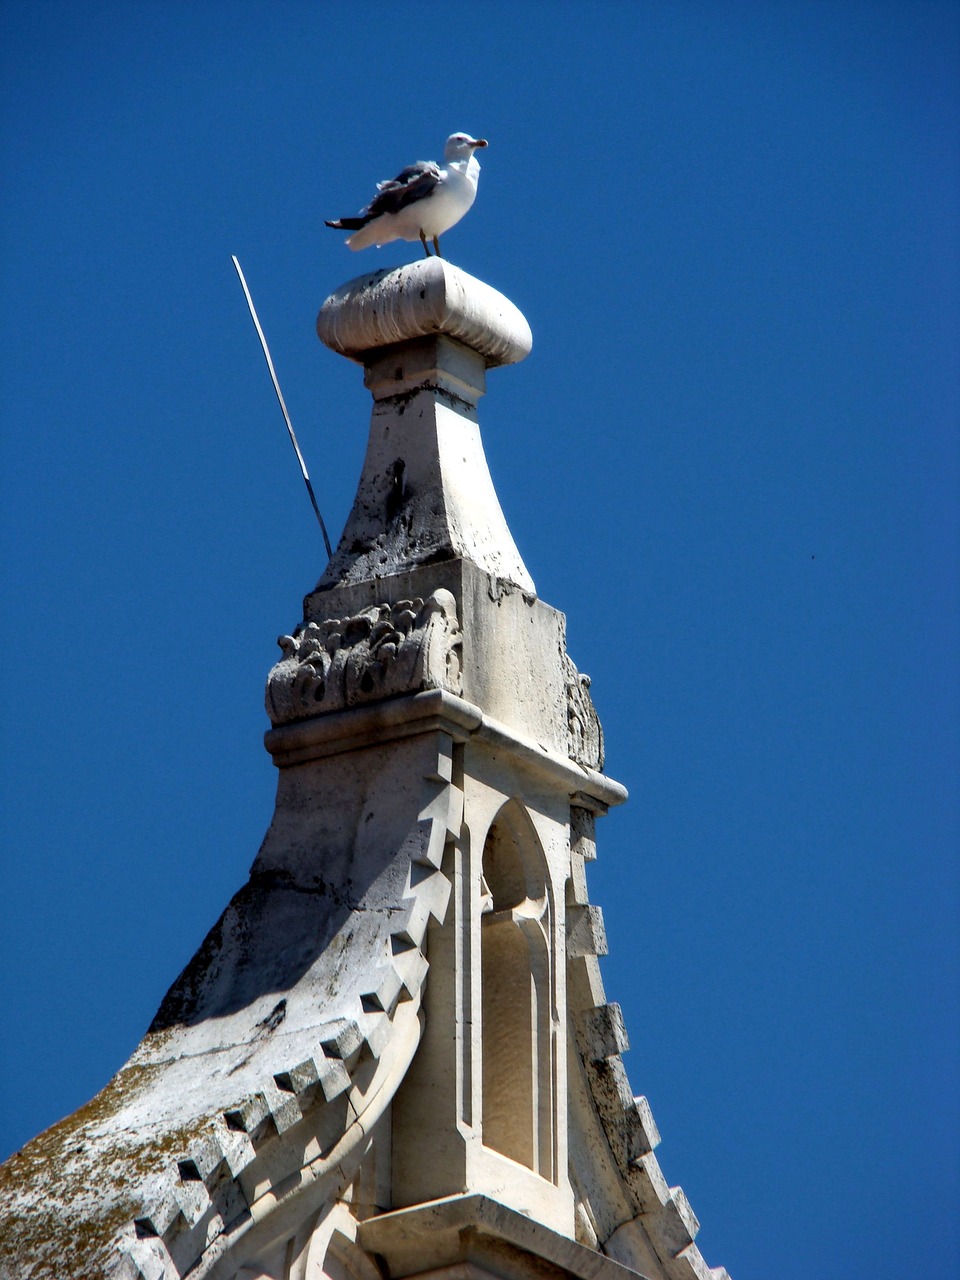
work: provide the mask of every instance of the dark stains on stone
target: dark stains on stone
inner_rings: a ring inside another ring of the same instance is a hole
[[[191,961],[168,991],[149,1029],[152,1034],[238,1012],[269,992],[291,991],[348,919],[358,892],[352,882],[332,883],[318,875],[295,876],[288,868],[272,868],[254,872],[245,886],[240,889]]]
[[[433,551],[417,558],[416,562],[418,566],[423,566],[443,562],[457,558],[457,553],[451,546],[441,546]]]
[[[475,423],[477,410],[475,403],[458,395],[449,387],[440,385],[435,379],[429,379],[413,388],[382,398],[376,402],[375,413],[394,413],[398,416],[402,416],[409,405],[424,392],[433,393],[461,416]]]
[[[378,400],[374,411],[384,412],[396,410],[401,411],[405,409],[407,405],[417,397],[423,388],[418,387]]]
[[[256,1024],[257,1028],[262,1030],[268,1034],[273,1032],[284,1020],[286,1016],[287,1005],[287,1001],[284,996],[277,1003],[268,1015]]]
[[[405,470],[405,463],[402,458],[398,458],[387,468],[388,484],[385,506],[386,520],[388,524],[393,522],[399,512],[405,497],[403,478]]]

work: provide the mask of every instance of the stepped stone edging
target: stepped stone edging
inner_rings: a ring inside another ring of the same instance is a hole
[[[398,1006],[419,1007],[428,969],[423,949],[429,921],[443,919],[451,886],[439,869],[444,845],[462,809],[462,793],[450,783],[430,808],[436,810],[421,819],[410,857],[411,872],[397,927],[391,934],[391,959],[371,984],[355,1020],[338,1019],[325,1030],[319,1028],[315,1052],[275,1074],[261,1091],[245,1098],[210,1122],[206,1132],[171,1160],[158,1189],[125,1231],[122,1252],[110,1274],[112,1280],[178,1280],[183,1273],[176,1263],[180,1242],[203,1221],[207,1221],[203,1246],[191,1269],[195,1269],[201,1258],[212,1262],[250,1218],[253,1207],[241,1179],[264,1151],[305,1118],[345,1096],[346,1108],[336,1128],[343,1130],[334,1148],[317,1158],[327,1165],[344,1158],[343,1143],[353,1130],[358,1143],[365,1135],[359,1123],[364,1115],[361,1096],[351,1090],[357,1067],[380,1059],[388,1049]],[[298,1169],[286,1167],[271,1181],[277,1188]],[[218,1208],[230,1202],[238,1212],[229,1222]],[[428,874],[414,881],[413,868],[419,864]],[[224,1182],[229,1183],[232,1194],[224,1194]]]
[[[620,1004],[600,1002],[569,1012],[585,1076],[609,1146],[635,1209],[669,1280],[731,1280],[725,1267],[709,1268],[695,1243],[700,1224],[681,1187],[669,1187],[654,1152],[661,1140],[647,1097],[633,1095],[622,1055],[630,1047]],[[602,1000],[603,987],[598,958],[607,952],[600,908],[587,903],[582,863],[595,857],[595,846],[590,835],[572,842],[573,873],[580,900],[567,905],[567,934],[576,944],[568,949],[569,990],[590,991]],[[584,944],[589,936],[595,946]],[[579,825],[587,830],[582,816]]]

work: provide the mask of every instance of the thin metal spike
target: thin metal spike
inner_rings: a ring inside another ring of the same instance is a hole
[[[321,530],[328,558],[332,559],[333,553],[327,532],[297,439],[280,387],[266,339],[255,308],[249,289],[237,257],[232,254],[232,261],[238,275],[262,349],[292,445],[295,451],[306,488]]]

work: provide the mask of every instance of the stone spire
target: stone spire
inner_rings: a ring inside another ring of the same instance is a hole
[[[698,1225],[681,1189],[667,1186],[653,1151],[659,1139],[646,1099],[633,1097],[620,1054],[628,1045],[618,1006],[606,1003],[597,958],[606,951],[601,913],[587,899],[586,864],[596,856],[594,820],[627,796],[602,770],[602,739],[588,684],[566,653],[564,616],[538,599],[500,510],[483,454],[475,410],[488,368],[522,359],[532,345],[525,320],[506,299],[441,259],[353,280],[324,303],[317,328],[325,344],[362,364],[374,401],[369,444],[354,506],[337,549],[267,680],[268,748],[279,771],[275,814],[248,878],[168,994],[133,1057],[93,1102],[33,1141],[1,1169],[0,1280],[106,1276],[118,1280],[383,1280],[512,1277],[590,1280],[721,1280],[727,1273],[707,1268],[694,1241]]]

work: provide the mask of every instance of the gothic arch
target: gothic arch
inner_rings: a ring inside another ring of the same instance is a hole
[[[481,907],[482,1132],[484,1145],[554,1182],[556,1177],[555,1140],[556,1063],[555,968],[552,952],[552,894],[545,856],[530,818],[519,802],[511,799],[501,808],[486,834],[482,856]]]

